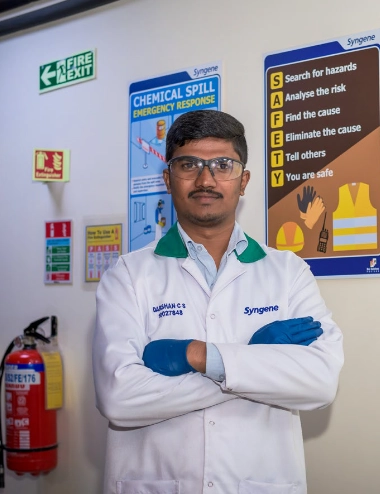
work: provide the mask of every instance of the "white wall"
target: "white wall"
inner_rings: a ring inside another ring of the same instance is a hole
[[[44,315],[57,314],[59,321],[59,337],[65,365],[65,407],[59,413],[59,465],[57,470],[40,479],[20,478],[7,472],[5,494],[65,494],[100,493],[104,454],[106,423],[94,407],[90,348],[95,315],[94,286],[84,284],[84,226],[94,219],[125,218],[127,199],[127,95],[129,82],[221,59],[224,64],[224,109],[245,123],[250,150],[251,181],[238,217],[246,231],[260,241],[264,241],[264,205],[263,54],[372,29],[379,28],[380,4],[374,0],[322,0],[308,3],[304,0],[272,1],[235,0],[122,0],[108,6],[62,21],[0,39],[0,256],[1,262],[0,289],[0,350],[31,321]],[[379,449],[380,360],[378,356],[380,337],[378,330],[379,279],[320,280],[319,285],[345,336],[346,359],[337,400],[329,409],[303,414],[309,494],[378,494],[380,484]],[[74,225],[74,277],[72,286],[45,286],[43,282],[44,258],[44,221],[72,218]],[[98,75],[96,80],[42,95],[38,95],[38,66],[89,48],[97,48]],[[71,183],[45,185],[31,182],[32,149],[38,147],[71,149]]]

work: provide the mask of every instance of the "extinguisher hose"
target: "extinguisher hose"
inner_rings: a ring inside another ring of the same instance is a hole
[[[2,394],[1,389],[3,373],[4,373],[5,363],[6,358],[11,352],[15,345],[15,339],[9,345],[2,359],[0,367],[0,489],[5,488],[5,481],[4,458],[4,451],[5,447],[3,443],[2,430],[2,403],[1,405]]]

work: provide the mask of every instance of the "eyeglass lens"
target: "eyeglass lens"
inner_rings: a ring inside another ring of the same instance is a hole
[[[183,179],[194,179],[201,174],[205,166],[209,167],[210,172],[216,180],[232,180],[239,177],[242,173],[244,165],[240,162],[231,158],[222,157],[206,160],[197,157],[187,156],[173,158],[173,159],[168,162],[171,172],[176,176]]]

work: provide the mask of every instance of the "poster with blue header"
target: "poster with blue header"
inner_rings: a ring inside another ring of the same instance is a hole
[[[379,102],[379,60],[380,30],[348,36],[315,45],[269,54],[264,58],[265,116],[265,129],[266,241],[269,246],[282,250],[291,250],[306,261],[316,277],[324,278],[380,276],[380,243],[378,221],[380,206],[380,125]]]
[[[176,221],[176,216],[171,197],[166,191],[162,173],[166,165],[165,152],[167,132],[176,118],[185,112],[204,109],[221,110],[221,63],[217,62],[189,68],[179,72],[132,83],[129,88],[129,179],[128,208],[129,228],[128,243],[129,251],[133,251],[161,238]]]

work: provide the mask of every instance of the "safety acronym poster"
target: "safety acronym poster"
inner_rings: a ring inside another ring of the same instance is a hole
[[[380,208],[380,139],[379,116],[379,54],[380,30],[341,38],[321,44],[268,55],[265,60],[266,212],[267,244],[272,247],[291,250],[304,259],[317,277],[359,277],[380,275],[379,253],[380,249],[378,219]]]
[[[171,196],[167,194],[162,175],[163,170],[166,165],[165,152],[167,132],[176,118],[182,114],[189,111],[209,109],[220,110],[221,104],[221,64],[217,62],[186,69],[180,72],[132,83],[129,88],[129,176],[128,211],[129,223],[128,246],[130,251],[143,247],[152,241],[160,239],[176,220],[175,213],[172,203]]]

